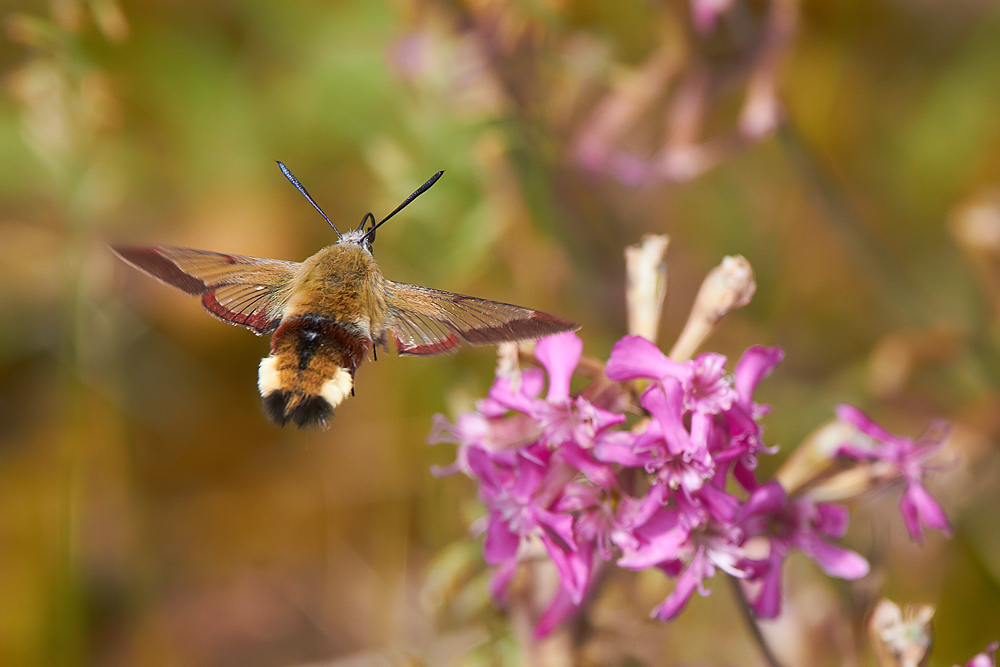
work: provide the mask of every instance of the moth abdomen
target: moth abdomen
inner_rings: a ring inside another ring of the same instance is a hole
[[[282,426],[291,420],[300,427],[317,426],[325,428],[335,409],[353,390],[354,372],[364,358],[372,342],[355,326],[317,315],[303,315],[283,321],[272,338],[270,355],[260,362],[258,384],[263,401],[264,411],[273,422]]]

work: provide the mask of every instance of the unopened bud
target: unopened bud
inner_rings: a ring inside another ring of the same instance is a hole
[[[730,257],[726,256],[720,265],[711,271],[703,283],[697,295],[693,309],[685,326],[669,355],[675,361],[683,362],[692,358],[701,345],[714,330],[720,321],[729,313],[748,304],[756,290],[756,285],[752,269],[748,261],[741,256]]]
[[[665,235],[646,235],[639,244],[625,248],[626,272],[626,295],[628,330],[629,335],[639,335],[655,343],[667,288],[667,269],[665,257],[669,243],[669,237]]]
[[[990,295],[994,310],[994,315],[1000,316],[1000,256],[1000,192],[990,192],[973,202],[957,208],[950,216],[949,227],[952,236],[975,268],[985,291]]]
[[[840,469],[836,467],[835,455],[840,446],[849,441],[857,431],[851,426],[838,420],[831,420],[810,433],[802,443],[794,449],[775,475],[782,486],[790,495],[815,486],[822,480],[827,480]]]

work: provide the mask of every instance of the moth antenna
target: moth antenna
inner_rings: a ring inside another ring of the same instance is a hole
[[[287,167],[280,161],[276,161],[283,174],[299,191],[330,225],[334,230],[338,237],[338,239],[342,239],[342,235],[330,219],[309,194]]]
[[[374,239],[374,234],[378,227],[379,227],[409,204],[416,198],[430,188],[443,174],[445,170],[441,170],[436,173],[421,186],[404,200],[400,205],[384,218],[370,229],[366,234],[364,238],[371,236],[368,243],[372,243]]]

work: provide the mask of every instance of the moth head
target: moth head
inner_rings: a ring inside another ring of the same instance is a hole
[[[370,216],[374,225],[374,219],[371,213],[367,213],[360,226],[356,229],[348,231],[342,234],[338,241],[338,245],[345,244],[351,244],[360,246],[361,248],[370,253],[372,252],[372,245],[375,235],[373,232],[373,227],[365,227]]]

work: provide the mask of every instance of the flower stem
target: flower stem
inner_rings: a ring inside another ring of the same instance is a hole
[[[781,663],[771,649],[760,628],[738,579],[729,575],[727,578],[729,582],[738,606],[745,621],[754,639],[758,645],[765,661],[771,667],[783,667]]]

